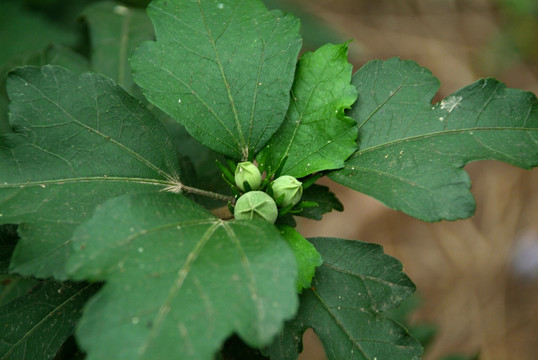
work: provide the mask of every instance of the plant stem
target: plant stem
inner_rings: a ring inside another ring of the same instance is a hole
[[[180,191],[197,195],[208,197],[216,200],[220,200],[228,202],[229,201],[233,201],[234,197],[213,192],[200,189],[188,186],[182,184],[180,187]]]

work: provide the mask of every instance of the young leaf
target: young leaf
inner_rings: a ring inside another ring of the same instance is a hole
[[[8,89],[12,102],[10,106],[11,123],[15,133],[0,137],[0,223],[22,223],[19,227],[20,238],[11,262],[11,270],[22,274],[43,277],[53,276],[60,279],[64,279],[64,262],[70,250],[70,239],[73,231],[82,221],[90,216],[95,206],[108,198],[127,193],[158,191],[177,184],[179,168],[175,151],[164,129],[140,103],[111,81],[99,75],[87,73],[79,76],[57,66],[46,66],[40,69],[33,67],[18,68],[8,79]]]
[[[321,256],[317,251],[314,246],[292,227],[285,225],[280,225],[279,228],[283,237],[286,239],[295,256],[298,269],[298,277],[296,286],[299,293],[301,293],[303,289],[309,287],[315,272],[316,267],[322,264],[322,260]]]
[[[359,122],[360,149],[346,162],[345,168],[331,173],[330,179],[374,197],[391,207],[426,221],[453,220],[472,216],[476,204],[469,190],[471,185],[468,175],[462,168],[468,162],[487,159],[496,159],[524,168],[531,168],[538,165],[538,103],[535,95],[520,90],[506,88],[504,84],[492,79],[480,80],[456,92],[433,106],[430,102],[439,86],[438,80],[426,69],[411,61],[403,61],[395,58],[385,61],[374,61],[367,64],[354,75],[353,82],[359,91],[359,100],[349,114]]]
[[[88,23],[91,37],[92,51],[91,55],[92,69],[96,72],[106,75],[131,92],[134,86],[128,59],[140,43],[154,38],[153,26],[144,10],[129,8],[125,6],[113,3],[99,3],[90,5],[82,14]]]
[[[251,160],[276,131],[282,122],[289,104],[289,93],[293,80],[297,55],[301,45],[298,20],[292,16],[278,11],[268,11],[260,0],[223,0],[171,1],[155,0],[148,7],[148,13],[155,27],[157,42],[145,42],[136,52],[131,61],[136,83],[141,86],[149,101],[163,110],[186,127],[191,135],[208,147],[233,159]]]
[[[266,346],[281,328],[284,320],[293,316],[297,308],[296,282],[297,270],[293,254],[274,226],[262,221],[236,221],[224,222],[184,196],[166,193],[119,196],[100,205],[92,218],[80,226],[75,233],[73,246],[76,250],[68,262],[68,271],[75,279],[91,279],[108,281],[105,286],[86,308],[77,332],[79,344],[88,352],[88,359],[211,359],[225,339],[235,332],[250,346]]]
[[[313,202],[317,203],[317,206],[309,207],[305,207],[298,215],[309,219],[320,220],[322,219],[323,214],[330,212],[333,210],[340,211],[340,212],[344,210],[343,206],[335,194],[331,192],[327,186],[314,184],[304,190],[301,201]]]
[[[0,339],[0,358],[5,360],[34,359],[52,359],[60,347],[68,337],[74,333],[75,325],[81,314],[82,307],[90,296],[94,294],[99,285],[94,284],[66,282],[62,283],[47,279],[36,284],[31,291],[0,308]]]
[[[314,52],[304,54],[299,61],[295,78],[291,93],[291,103],[283,124],[257,158],[259,163],[270,164],[272,168],[278,168],[283,159],[288,157],[281,173],[299,178],[323,170],[341,168],[348,157],[356,151],[357,125],[353,119],[344,115],[344,109],[350,108],[357,98],[357,91],[351,83],[352,66],[347,61],[347,44],[335,45],[327,44]]]
[[[415,290],[415,286],[403,272],[401,263],[392,257],[385,255],[379,245],[348,240],[329,238],[313,238],[309,239],[320,253],[324,262],[317,270],[310,289],[305,289],[301,295],[299,312],[294,320],[288,322],[284,330],[270,348],[271,359],[297,359],[303,332],[312,327],[320,338],[329,359],[400,360],[418,359],[422,352],[422,346],[398,324],[384,317],[381,313],[396,307]]]

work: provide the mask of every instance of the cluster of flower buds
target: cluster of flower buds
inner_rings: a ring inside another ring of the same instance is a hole
[[[273,193],[273,197],[262,191],[258,191],[262,183],[262,176],[257,166],[250,162],[242,162],[237,165],[235,173],[235,182],[238,188],[245,192],[236,202],[234,210],[234,216],[236,220],[259,218],[263,219],[271,223],[275,222],[278,216],[278,207],[282,208],[293,207],[300,201],[303,192],[302,183],[292,176],[286,175],[280,176],[271,183],[271,188]]]

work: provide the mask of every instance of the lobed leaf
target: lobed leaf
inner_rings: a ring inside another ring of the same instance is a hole
[[[320,171],[344,167],[344,161],[357,150],[357,124],[353,119],[344,115],[344,110],[350,108],[357,98],[357,91],[351,83],[352,65],[347,62],[347,43],[338,45],[327,44],[314,52],[304,54],[298,62],[297,71],[291,93],[291,102],[284,123],[257,157],[258,162],[272,169],[278,169],[285,159],[281,173],[299,178]]]
[[[296,282],[297,270],[293,254],[274,226],[262,221],[222,221],[184,196],[167,193],[159,193],[117,197],[99,206],[92,218],[81,225],[74,234],[74,253],[68,261],[68,271],[74,279],[106,280],[106,284],[86,308],[77,332],[79,344],[88,352],[88,359],[211,359],[225,339],[235,332],[250,346],[266,346],[281,328],[284,320],[293,316],[297,308]]]
[[[287,323],[284,330],[268,350],[272,359],[296,359],[300,350],[302,334],[307,329],[312,327],[321,340],[329,359],[400,360],[418,359],[422,353],[422,347],[403,327],[382,315],[382,312],[395,308],[415,290],[415,286],[403,272],[401,262],[384,254],[381,246],[357,241],[331,238],[309,238],[323,258],[324,262],[317,270],[310,289],[305,289],[300,298],[300,306],[296,318]]]
[[[57,66],[46,66],[40,69],[33,67],[20,68],[13,72],[8,80],[8,92],[11,98],[10,119],[14,132],[0,138],[0,223],[18,223],[20,238],[11,261],[11,271],[41,277],[65,278],[64,265],[70,251],[70,238],[75,228],[91,214],[96,205],[111,197],[127,193],[159,191],[168,186],[177,185],[179,169],[175,151],[166,132],[149,111],[117,85],[100,75],[88,73],[77,75]]]
[[[323,215],[334,210],[342,212],[344,207],[335,194],[330,191],[329,187],[316,184],[314,184],[304,190],[301,201],[312,202],[317,204],[317,206],[310,207],[306,207],[296,215],[310,219],[321,220]]]
[[[155,27],[157,41],[144,43],[136,52],[131,61],[136,82],[143,90],[148,100],[185,126],[191,135],[206,146],[233,159],[251,159],[277,130],[283,120],[289,104],[289,93],[293,80],[297,55],[301,45],[298,20],[292,16],[278,11],[268,11],[260,0],[220,0],[172,1],[154,0],[148,7],[148,13]]]
[[[535,94],[515,89],[511,89],[494,79],[480,80],[458,91],[436,104],[431,106],[431,101],[439,86],[438,80],[426,69],[411,61],[403,61],[396,58],[385,61],[372,61],[359,70],[353,77],[353,81],[359,92],[359,99],[349,113],[359,124],[359,150],[348,159],[344,168],[330,174],[330,178],[346,186],[374,197],[390,207],[426,221],[451,220],[466,218],[474,213],[475,201],[469,190],[471,185],[468,175],[462,168],[467,162],[489,159],[499,160],[527,169],[538,165],[538,103]]]

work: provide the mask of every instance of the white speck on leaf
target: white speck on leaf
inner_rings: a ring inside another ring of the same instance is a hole
[[[143,247],[139,247],[138,250],[139,253],[142,253],[144,251]]]
[[[439,117],[439,121],[442,121],[440,122],[444,121],[444,117]]]
[[[178,103],[181,103],[181,99],[178,99]]]
[[[224,8],[224,4],[222,3],[220,3],[216,6],[220,9],[223,9]]]
[[[136,325],[137,324],[139,323],[139,318],[137,317],[133,317],[131,320],[132,324]]]
[[[463,98],[460,96],[450,96],[447,98],[442,100],[440,104],[440,108],[444,110],[446,110],[450,113],[462,100]]]

